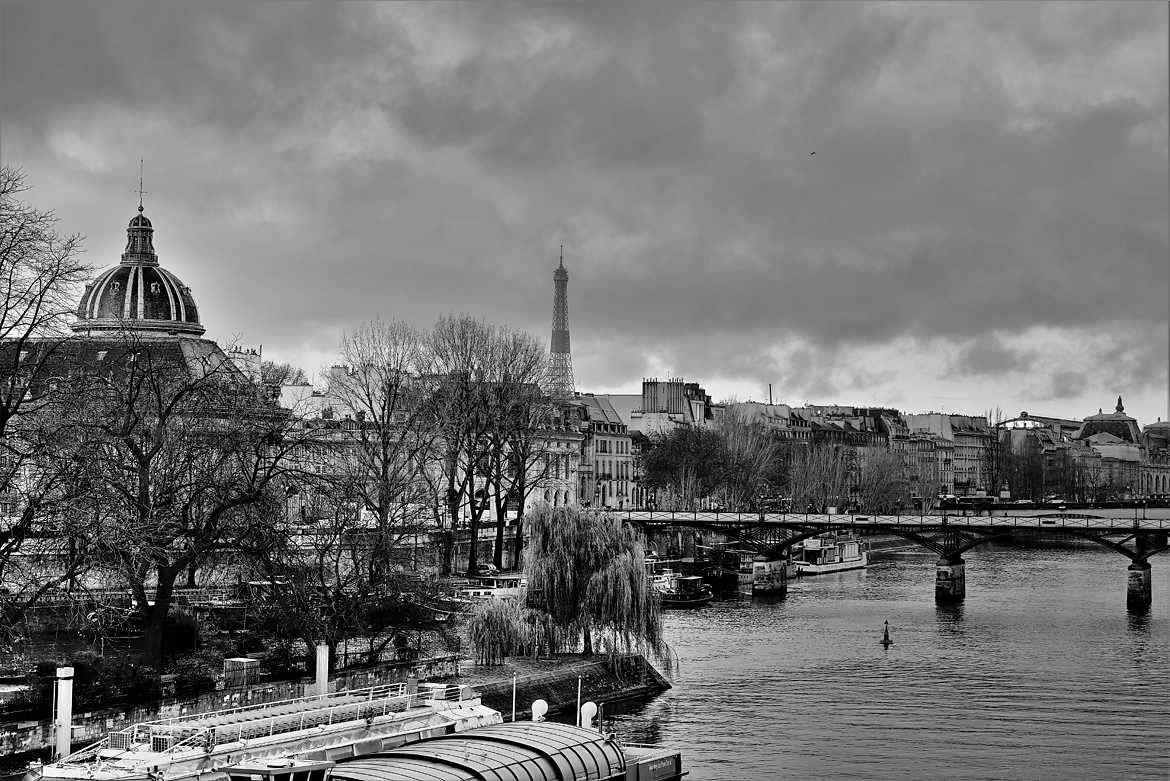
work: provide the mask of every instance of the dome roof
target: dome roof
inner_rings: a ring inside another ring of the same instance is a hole
[[[160,267],[152,243],[153,226],[141,212],[129,222],[127,245],[120,264],[104,271],[86,288],[77,307],[77,320],[73,327],[74,331],[81,334],[97,331],[121,331],[128,328],[141,335],[181,334],[199,336],[205,331],[200,323],[196,304],[189,288],[170,272]]]
[[[1137,444],[1140,440],[1140,433],[1136,420],[1125,413],[1121,397],[1119,395],[1115,411],[1111,413],[1100,413],[1085,418],[1082,426],[1074,437],[1078,439],[1085,439],[1096,434],[1107,433],[1127,442]]]

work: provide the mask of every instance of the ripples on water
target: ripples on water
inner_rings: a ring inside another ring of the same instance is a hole
[[[1170,778],[1170,555],[1154,559],[1154,612],[1139,618],[1125,609],[1126,559],[1114,553],[1091,549],[1034,549],[994,548],[967,552],[967,599],[960,608],[938,609],[933,602],[934,555],[886,554],[866,570],[799,580],[784,600],[727,600],[696,611],[667,613],[665,635],[679,657],[672,690],[637,710],[607,719],[607,726],[625,739],[679,746],[694,781],[804,778],[821,779],[1059,779]],[[885,619],[895,644],[885,651],[879,643]]]

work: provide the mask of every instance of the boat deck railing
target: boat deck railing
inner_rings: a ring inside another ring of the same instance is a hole
[[[209,751],[220,745],[264,738],[302,730],[348,723],[406,711],[436,700],[460,702],[464,699],[465,687],[440,684],[420,684],[418,692],[407,693],[405,684],[395,683],[299,698],[134,724],[125,729],[109,733],[107,737],[65,758],[61,762],[80,763],[96,758],[101,751],[109,749],[127,752],[142,751],[171,754],[193,749]]]

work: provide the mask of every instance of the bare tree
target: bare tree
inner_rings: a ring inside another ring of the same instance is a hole
[[[992,411],[988,411],[985,416],[991,423],[991,436],[983,453],[983,461],[981,468],[984,483],[989,496],[997,496],[1009,483],[1011,468],[1010,464],[1012,455],[1011,450],[1010,433],[1003,428],[1004,415],[1001,408],[997,407]]]
[[[524,545],[524,519],[528,497],[542,486],[553,470],[556,458],[560,458],[568,470],[568,457],[564,452],[558,453],[552,444],[567,426],[565,408],[560,406],[543,391],[535,387],[528,387],[522,392],[527,398],[519,402],[516,409],[521,421],[510,430],[507,439],[507,467],[502,473],[502,488],[497,493],[512,499],[518,505],[514,540],[514,554],[517,565],[521,562]]]
[[[853,478],[853,484],[857,489],[857,499],[861,511],[876,514],[889,514],[900,509],[905,492],[904,462],[897,454],[886,452],[872,452],[864,459],[858,461]]]
[[[68,319],[90,269],[79,261],[81,237],[57,233],[55,214],[30,207],[20,199],[28,189],[23,171],[6,165],[0,168],[0,580],[6,587],[0,594],[0,632],[9,633],[27,609],[49,589],[72,578],[83,559],[75,555],[63,556],[64,567],[14,567],[33,539],[38,550],[64,544],[59,537],[45,538],[49,516],[60,531],[66,518],[61,508],[70,495],[63,480],[69,472],[48,457],[62,429],[56,406],[63,396],[54,392],[53,374],[62,371],[57,349],[67,331]],[[76,544],[67,546],[75,554]]]
[[[307,376],[303,369],[286,362],[263,361],[261,365],[261,374],[263,382],[270,385],[301,384],[307,384],[308,380]]]
[[[259,521],[246,510],[264,502],[298,443],[288,417],[262,401],[257,387],[245,381],[224,354],[202,342],[184,347],[173,342],[140,339],[127,331],[95,353],[91,349],[75,380],[81,393],[69,416],[73,439],[68,455],[88,489],[84,508],[108,522],[94,543],[100,566],[130,590],[144,629],[144,654],[149,664],[162,665],[163,641],[176,580],[180,574],[209,560],[212,555],[232,548],[249,524]]]
[[[522,508],[527,494],[544,476],[544,456],[548,451],[547,429],[553,414],[552,399],[543,385],[546,378],[548,358],[544,346],[539,340],[524,332],[501,329],[492,334],[489,346],[491,356],[487,368],[485,393],[487,424],[484,434],[486,471],[497,522],[493,561],[498,568],[503,566],[507,498],[511,496]],[[519,519],[515,544],[522,545],[522,535]]]
[[[407,323],[374,320],[343,336],[340,355],[348,369],[331,374],[327,394],[349,413],[350,419],[338,434],[331,471],[337,490],[359,507],[359,516],[369,517],[364,532],[374,553],[369,565],[376,573],[387,568],[392,552],[405,536],[419,533],[424,528],[433,499],[423,473],[427,467],[426,456],[432,446],[436,431],[424,403],[421,373],[423,355],[420,335]]]
[[[792,505],[795,510],[812,508],[821,513],[829,506],[842,505],[845,501],[854,464],[854,457],[851,448],[825,443],[813,443],[806,446],[795,447],[790,456],[788,481]]]
[[[678,427],[666,432],[652,433],[642,454],[643,468],[647,486],[656,491],[664,491],[667,498],[658,498],[659,506],[668,510],[668,504],[678,503],[678,509],[687,510],[695,509],[699,500],[709,495],[719,487],[722,476],[722,439],[715,431],[694,427]]]
[[[309,651],[319,642],[329,646],[331,661],[345,642],[363,638],[370,661],[376,661],[398,631],[425,627],[436,615],[429,605],[434,601],[436,584],[416,577],[410,570],[415,551],[399,539],[397,544],[387,545],[387,536],[363,517],[341,483],[327,477],[316,484],[313,477],[301,476],[299,488],[307,492],[312,522],[304,525],[261,523],[248,527],[246,550],[269,583],[267,624],[275,634],[301,640]]]
[[[482,487],[477,487],[477,478],[484,478],[488,469],[486,436],[490,428],[485,392],[491,357],[490,347],[495,329],[482,321],[465,315],[443,317],[436,324],[427,338],[425,375],[431,384],[427,408],[437,432],[429,459],[440,476],[438,480],[446,508],[446,516],[440,531],[443,542],[442,575],[450,574],[454,564],[454,549],[464,510],[468,512],[471,541],[468,570],[473,575],[476,568],[479,524],[488,504]]]
[[[717,431],[722,440],[722,490],[725,507],[740,508],[750,506],[757,498],[770,492],[769,474],[777,456],[778,443],[761,424],[750,424],[739,414],[727,413],[719,423]]]

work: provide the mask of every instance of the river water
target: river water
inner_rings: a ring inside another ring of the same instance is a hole
[[[935,556],[919,552],[877,554],[868,570],[799,579],[783,600],[728,599],[697,610],[666,613],[664,634],[678,656],[671,690],[646,705],[606,719],[606,727],[626,740],[682,747],[690,781],[777,779],[1170,779],[1170,555],[1154,558],[1154,608],[1148,616],[1134,617],[1125,611],[1126,558],[1104,549],[994,548],[966,552],[967,597],[960,609],[937,609],[933,596]],[[885,651],[879,643],[885,619],[895,644]]]

